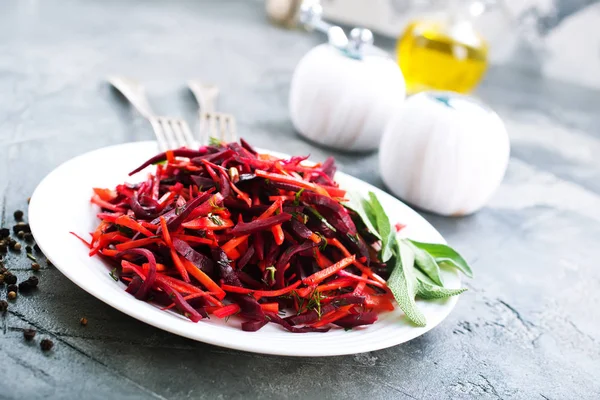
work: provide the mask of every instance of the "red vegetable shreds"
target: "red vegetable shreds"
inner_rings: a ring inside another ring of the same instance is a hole
[[[241,329],[254,332],[270,322],[291,332],[325,332],[331,329],[347,329],[375,323],[378,313],[394,309],[393,298],[385,284],[386,272],[377,256],[377,243],[356,214],[344,207],[346,192],[334,181],[335,165],[331,158],[322,164],[309,164],[304,156],[281,159],[257,152],[242,139],[240,143],[232,143],[204,146],[197,150],[180,149],[157,154],[129,174],[146,172],[146,180],[136,184],[125,183],[114,188],[94,188],[90,201],[100,208],[97,215],[100,221],[89,242],[80,240],[90,248],[90,256],[102,256],[111,266],[110,277],[126,284],[128,292],[139,300],[151,302],[196,322],[210,315],[221,319],[234,315],[242,319]]]

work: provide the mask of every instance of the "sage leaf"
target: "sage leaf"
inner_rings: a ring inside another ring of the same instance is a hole
[[[380,235],[375,225],[376,224],[374,216],[371,212],[367,213],[367,208],[371,208],[367,200],[363,198],[359,193],[353,193],[349,195],[348,203],[347,201],[344,206],[357,213],[369,231],[379,239],[381,240]]]
[[[418,326],[422,327],[426,325],[426,320],[424,314],[418,308],[415,301],[415,298],[419,284],[416,278],[414,264],[415,259],[412,249],[404,242],[396,242],[396,249],[398,253],[396,259],[396,264],[387,282],[388,287],[392,293],[402,311],[404,312],[409,321]]]
[[[387,262],[393,255],[392,249],[396,242],[396,234],[390,223],[389,219],[377,197],[373,192],[369,192],[370,206],[370,210],[373,214],[376,222],[377,229],[381,237],[381,258],[382,262]]]
[[[437,263],[433,257],[429,253],[424,250],[420,248],[415,246],[411,241],[404,239],[401,240],[405,242],[412,248],[415,256],[415,263],[418,268],[425,274],[436,284],[440,286],[443,286],[440,269]]]
[[[436,244],[424,243],[410,240],[412,241],[410,242],[418,248],[423,250],[430,254],[434,258],[437,263],[448,263],[461,271],[468,277],[472,278],[473,274],[471,269],[467,263],[460,254],[450,247],[442,244]]]
[[[415,268],[414,272],[417,279],[423,282],[427,283],[431,285],[435,285],[435,282],[434,282],[426,275],[419,269]]]
[[[421,298],[426,300],[435,299],[441,299],[461,294],[467,290],[466,288],[451,289],[442,287],[434,284],[430,284],[422,281],[418,279],[417,296]]]

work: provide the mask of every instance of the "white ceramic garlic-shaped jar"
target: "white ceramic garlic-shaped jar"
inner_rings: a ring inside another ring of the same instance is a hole
[[[448,92],[424,92],[407,99],[404,105],[388,123],[380,145],[380,170],[384,182],[394,194],[417,207],[443,215],[460,216],[472,213],[484,206],[501,182],[507,167],[510,149],[509,138],[503,123],[497,114],[474,98]]]
[[[291,118],[295,128],[300,134],[315,142],[334,148],[349,151],[363,151],[376,149],[380,141],[387,122],[398,110],[405,98],[405,82],[398,65],[390,58],[380,55],[366,55],[359,59],[352,57],[339,49],[329,44],[323,44],[314,48],[305,55],[297,66],[292,78],[289,103]]]

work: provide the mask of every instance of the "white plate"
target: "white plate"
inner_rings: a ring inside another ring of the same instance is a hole
[[[418,304],[427,318],[427,327],[420,328],[410,325],[399,310],[382,314],[376,323],[370,326],[351,330],[333,329],[326,333],[290,333],[275,324],[268,324],[259,331],[250,333],[240,330],[240,322],[232,318],[228,322],[215,318],[194,323],[176,313],[163,311],[126,293],[124,284],[115,282],[109,275],[109,270],[99,257],[88,257],[88,249],[68,231],[73,231],[85,237],[99,224],[95,215],[98,209],[89,202],[93,187],[113,187],[125,181],[135,182],[142,180],[147,171],[142,171],[139,176],[128,177],[127,173],[158,152],[155,142],[137,142],[103,148],[77,157],[59,166],[40,183],[31,199],[29,210],[30,223],[33,235],[44,253],[61,272],[77,285],[92,295],[122,312],[156,327],[188,338],[224,347],[260,353],[293,356],[329,356],[359,353],[386,348],[405,342],[423,334],[437,325],[451,312],[457,301],[457,296],[444,301],[419,301]],[[390,195],[360,180],[339,172],[335,177],[343,188],[365,193],[372,190],[376,193],[393,223],[400,222],[407,225],[406,235],[421,241],[444,243],[443,238],[433,227],[414,211]],[[443,271],[447,287],[460,287],[460,280],[457,273]]]

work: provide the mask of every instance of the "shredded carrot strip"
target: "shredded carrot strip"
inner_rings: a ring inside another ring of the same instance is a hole
[[[285,236],[284,238],[284,233],[282,229],[281,224],[279,224],[272,227],[271,230],[273,234],[276,244],[280,246],[284,242]]]
[[[115,221],[116,224],[129,228],[142,234],[146,236],[153,236],[154,234],[146,228],[144,228],[141,224],[131,218],[131,217],[124,215],[120,217]]]
[[[232,238],[232,239],[223,245],[221,247],[222,250],[229,255],[228,253],[244,242],[248,239],[249,235],[243,235],[241,236]]]
[[[326,257],[322,254],[320,250],[316,249],[318,250],[315,250],[315,258],[319,267],[323,269],[327,267],[333,263]]]
[[[320,243],[321,241],[321,237],[315,233],[313,232],[309,238],[309,240],[313,241],[315,243]]]
[[[77,238],[82,242],[89,248],[93,247],[92,246],[91,243],[87,241],[80,236],[73,232],[68,232]]]
[[[355,261],[355,256],[353,255],[343,259],[332,265],[322,270],[317,272],[301,281],[307,285],[311,285],[316,284],[331,276],[335,274],[339,271],[345,268],[351,264]]]
[[[173,234],[172,237],[180,239],[185,241],[194,243],[210,245],[211,246],[215,246],[217,245],[214,240],[188,235],[180,234]]]
[[[355,288],[353,292],[354,295],[359,295],[363,294],[363,292],[366,286],[366,281],[361,281],[363,280],[359,281]],[[367,278],[368,275],[364,273],[362,275],[363,278]]]
[[[166,158],[169,164],[175,163],[175,158],[174,154],[172,150],[168,150],[167,152],[166,150]]]
[[[155,231],[158,229],[158,226],[153,224],[146,221],[141,221],[140,224],[144,227],[150,230]]]
[[[181,260],[178,255],[174,249],[171,249],[170,252],[173,262],[181,277],[185,282],[189,283],[190,279],[187,271]]]
[[[182,260],[184,266],[187,271],[205,287],[208,291],[214,292],[219,300],[223,300],[226,294],[224,290],[219,287],[213,280],[200,269],[195,265],[187,259]]]
[[[316,291],[323,292],[331,290],[335,290],[346,287],[352,286],[354,285],[356,281],[352,279],[348,278],[340,278],[326,284],[320,285],[316,287]]]
[[[101,199],[98,195],[94,195],[91,200],[91,202],[101,207],[102,208],[110,210],[116,212],[125,212],[125,209],[116,206],[106,201]]]
[[[160,218],[160,225],[162,230],[162,234],[165,242],[167,246],[172,247],[172,241],[169,233],[168,228],[166,221],[166,220],[162,215]]]
[[[119,244],[116,245],[115,248],[120,251],[128,250],[129,249],[143,247],[149,245],[149,244],[158,243],[162,241],[163,240],[157,237],[153,237],[151,238],[145,238],[131,241]]]
[[[323,316],[321,320],[311,325],[314,327],[319,327],[324,326],[346,316],[351,308],[355,305],[349,305],[347,306],[343,306],[338,309],[331,312]]]
[[[293,184],[309,190],[310,190],[328,197],[330,197],[328,192],[324,189],[318,185],[310,182],[307,182],[301,179],[280,174],[266,172],[258,169],[255,170],[255,174],[260,177],[272,180],[278,182]]]
[[[255,298],[268,297],[276,297],[290,292],[297,288],[301,283],[301,281],[298,281],[293,284],[287,287],[277,290],[257,290],[249,289],[241,287],[222,284],[221,288],[227,292],[243,294],[253,294]]]
[[[374,280],[382,284],[386,284],[385,280],[375,273],[369,268],[365,266],[360,262],[355,260],[353,263],[361,272],[366,274]],[[335,238],[331,239],[327,239],[328,243],[336,247],[341,250],[345,257],[349,257],[350,253],[341,243],[338,239]]]

